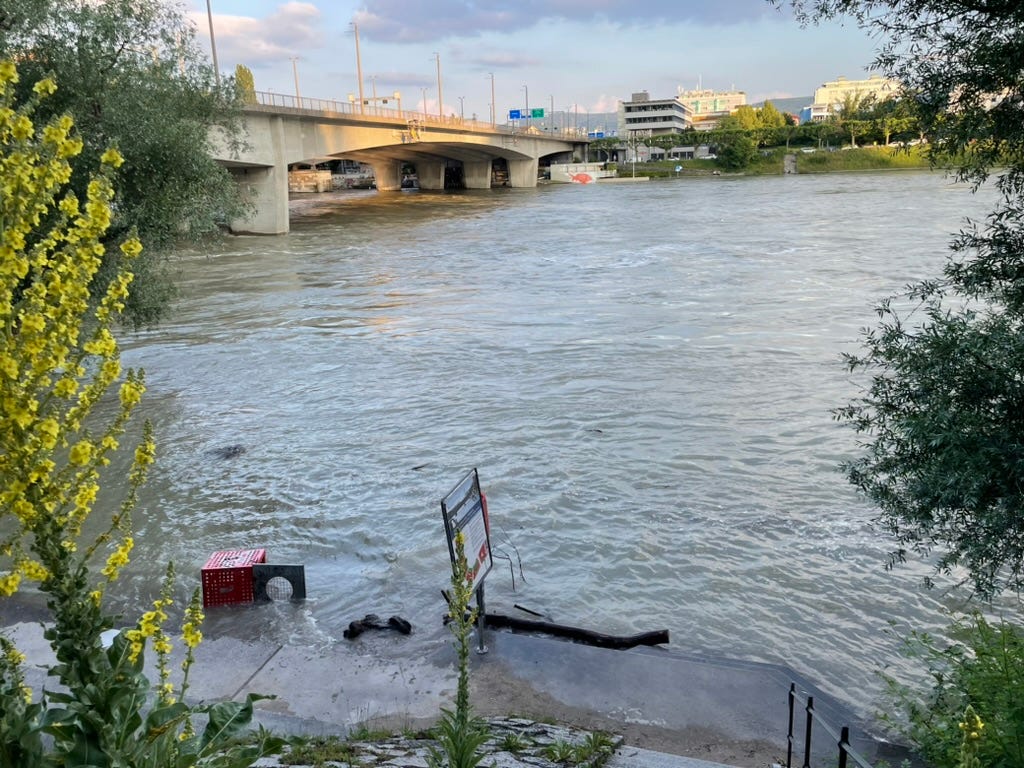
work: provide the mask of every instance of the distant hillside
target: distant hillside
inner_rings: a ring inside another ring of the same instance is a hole
[[[781,112],[787,112],[798,115],[803,108],[813,103],[813,96],[797,97],[775,99],[769,99],[774,107]],[[763,106],[764,101],[751,105],[757,107]]]
[[[588,114],[582,111],[578,113],[574,111],[566,112],[562,110],[556,110],[554,114],[554,123],[557,128],[562,128],[563,124],[570,129],[577,127],[581,130],[612,132],[617,130],[618,120],[618,112],[602,113],[592,113]],[[547,116],[541,121],[536,121],[547,125]]]

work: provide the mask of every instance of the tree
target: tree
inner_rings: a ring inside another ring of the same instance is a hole
[[[757,110],[757,126],[766,129],[773,129],[782,127],[786,125],[786,119],[770,101],[765,101],[762,107]]]
[[[863,454],[845,465],[849,480],[880,507],[878,522],[896,538],[893,562],[937,550],[939,571],[963,565],[977,594],[985,599],[1024,586],[1024,67],[1024,5],[1017,2],[969,2],[957,0],[796,0],[795,7],[804,20],[848,14],[882,34],[883,44],[875,66],[901,83],[926,137],[933,163],[952,169],[957,178],[980,185],[992,176],[1000,198],[986,220],[969,222],[951,243],[951,253],[940,277],[923,280],[878,306],[879,325],[865,334],[862,352],[847,359],[851,370],[869,375],[865,393],[836,413],[862,437]]]
[[[722,139],[718,149],[718,164],[729,170],[741,170],[746,168],[757,153],[756,144],[746,133],[734,133]]]
[[[109,145],[116,145],[126,161],[120,176],[123,193],[105,241],[116,246],[135,228],[148,246],[135,265],[135,288],[125,306],[126,319],[135,325],[152,324],[165,314],[174,291],[165,258],[180,238],[201,238],[244,212],[243,195],[226,170],[210,158],[210,129],[220,125],[230,138],[239,136],[233,83],[217,92],[213,73],[195,43],[194,32],[181,7],[158,0],[107,0],[97,3],[74,0],[7,0],[0,11],[0,55],[20,62],[22,77],[19,96],[24,98],[31,83],[52,75],[62,88],[39,108],[41,118],[71,113],[84,149],[73,161],[72,187],[82,196],[95,163]],[[93,296],[100,296],[116,272],[116,248],[111,247],[93,286]]]
[[[249,104],[253,104],[257,103],[254,78],[251,69],[239,63],[236,67],[236,72],[235,79],[238,91],[244,103]]]

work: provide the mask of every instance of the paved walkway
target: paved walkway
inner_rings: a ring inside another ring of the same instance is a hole
[[[791,681],[815,695],[818,712],[835,726],[851,725],[853,745],[871,761],[887,754],[864,732],[853,715],[785,667],[690,655],[662,647],[644,647],[623,651],[601,649],[554,639],[490,630],[487,635],[488,654],[472,656],[473,699],[478,713],[552,720],[626,735],[626,743],[658,747],[658,751],[623,746],[612,763],[613,768],[707,768],[715,763],[763,768],[786,758],[787,692]],[[394,658],[390,652],[399,638],[395,633],[368,634],[353,641],[339,641],[318,648],[245,642],[229,637],[207,638],[198,648],[191,695],[200,700],[239,698],[252,691],[277,697],[258,704],[258,720],[271,729],[292,733],[341,733],[358,724],[402,730],[419,728],[433,722],[442,706],[451,706],[456,682],[454,653],[447,642],[421,659]],[[44,669],[54,659],[38,625],[25,621],[4,630],[29,659],[28,684],[39,690],[46,682]],[[815,753],[832,762],[836,748],[822,732],[815,740]],[[795,729],[803,738],[802,718]]]

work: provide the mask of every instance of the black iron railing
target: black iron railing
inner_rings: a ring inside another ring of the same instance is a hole
[[[789,715],[786,768],[793,768],[792,762],[794,742],[794,721],[797,701],[802,701],[806,715],[804,742],[804,756],[801,768],[810,768],[813,727],[815,723],[835,740],[839,753],[838,768],[847,768],[850,757],[860,768],[874,768],[871,764],[852,747],[849,740],[850,730],[848,726],[842,726],[838,734],[814,709],[814,696],[808,696],[805,701],[796,693],[796,683],[791,683],[788,696]]]

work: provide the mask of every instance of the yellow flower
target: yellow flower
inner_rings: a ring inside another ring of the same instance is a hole
[[[18,73],[13,61],[8,60],[0,61],[0,85],[8,83],[18,83]]]
[[[87,440],[82,440],[70,449],[69,460],[73,465],[79,466],[83,466],[89,463],[93,456],[94,448],[92,444]]]
[[[56,83],[50,78],[46,78],[39,81],[34,85],[33,90],[35,93],[41,96],[48,96],[53,94],[57,89]]]
[[[49,577],[49,571],[41,564],[35,561],[29,560],[25,560],[20,564],[19,569],[22,574],[27,578],[36,581],[41,582]]]
[[[111,581],[117,580],[120,569],[129,563],[129,555],[134,545],[133,537],[127,535],[122,541],[116,550],[109,555],[107,562],[101,573]]]
[[[187,621],[182,628],[183,633],[182,636],[183,641],[188,648],[196,648],[201,642],[203,637],[201,632],[197,627],[197,625]]]
[[[118,168],[123,164],[124,160],[119,151],[115,148],[111,147],[104,152],[100,159],[103,164]]]
[[[23,141],[29,138],[33,134],[34,127],[30,119],[24,115],[19,115],[14,121],[11,130],[11,134],[16,140]]]
[[[9,572],[3,576],[0,576],[0,596],[12,596],[17,590],[21,580],[21,573],[13,572]]]
[[[120,249],[125,255],[131,258],[136,257],[143,249],[141,242],[136,238],[131,238],[120,245]]]

